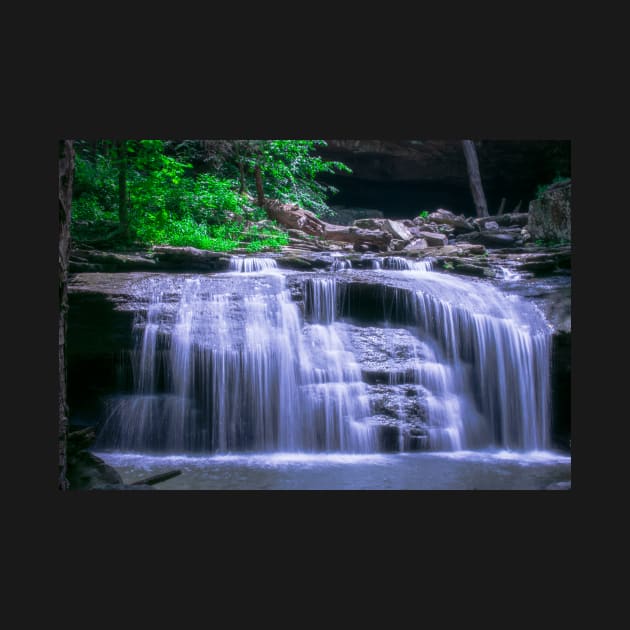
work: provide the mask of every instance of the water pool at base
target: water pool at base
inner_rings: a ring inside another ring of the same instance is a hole
[[[155,490],[544,490],[555,483],[560,490],[570,487],[571,473],[571,455],[550,451],[519,452],[496,450],[492,451],[468,451],[379,454],[307,453],[234,454],[207,456],[173,455],[151,455],[135,453],[109,452],[94,453],[120,473],[125,483],[131,483],[147,477],[175,469],[182,470],[181,475],[155,486]]]

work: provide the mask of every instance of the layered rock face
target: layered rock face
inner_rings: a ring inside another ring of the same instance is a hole
[[[527,228],[532,238],[550,241],[571,241],[571,180],[550,186],[538,199],[529,202],[529,218]]]

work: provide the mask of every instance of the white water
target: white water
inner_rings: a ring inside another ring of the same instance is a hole
[[[140,318],[136,325],[141,335],[135,359],[135,394],[118,400],[104,428],[105,441],[116,448],[217,451],[268,450],[369,452],[376,449],[374,430],[364,422],[369,406],[360,370],[332,324],[334,304],[326,283],[316,284],[316,294],[323,297],[310,322],[305,327],[285,285],[285,278],[263,259],[256,259],[256,264],[240,259],[234,267],[257,277],[241,281],[229,292],[218,292],[213,277],[199,276],[178,281],[154,279],[145,322]],[[168,294],[180,294],[178,303],[169,303]]]
[[[434,259],[428,258],[422,260],[414,261],[402,257],[394,256],[389,256],[381,258],[372,258],[372,267],[376,270],[389,270],[404,271],[427,272],[433,270]]]
[[[262,272],[266,272],[277,269],[277,263],[273,258],[257,257],[239,257],[233,256],[230,260],[229,270],[242,273]]]
[[[102,445],[124,450],[187,452],[313,452],[372,453],[379,450],[378,429],[367,420],[372,414],[370,397],[350,341],[339,318],[339,288],[334,274],[314,273],[304,283],[305,315],[301,315],[273,258],[233,258],[230,270],[244,275],[232,284],[218,283],[216,277],[199,275],[192,278],[157,277],[137,290],[148,300],[146,312],[137,319],[138,346],[134,357],[134,392],[116,399],[102,433]],[[549,448],[549,332],[525,302],[507,297],[488,284],[432,271],[432,260],[413,262],[395,256],[379,259],[380,273],[404,279],[409,289],[383,292],[383,322],[402,318],[415,332],[412,389],[425,406],[429,449],[442,451],[489,448],[540,450]],[[401,430],[399,443],[402,451],[408,444]]]

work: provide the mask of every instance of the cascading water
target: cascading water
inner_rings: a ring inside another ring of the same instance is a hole
[[[147,303],[136,322],[137,344],[133,359],[134,387],[132,394],[115,399],[100,436],[100,445],[125,450],[158,450],[174,452],[303,451],[376,452],[379,448],[379,425],[372,421],[374,404],[360,364],[349,325],[353,312],[346,312],[355,269],[338,263],[334,271],[345,269],[344,274],[312,273],[303,281],[304,311],[303,316],[273,258],[233,257],[228,274],[185,276],[155,276],[137,287],[138,296]],[[531,450],[549,447],[549,332],[534,310],[518,299],[507,297],[491,285],[432,271],[433,260],[413,261],[391,255],[373,261],[383,284],[391,277],[403,284],[382,286],[380,319],[387,327],[399,321],[416,335],[408,344],[409,370],[389,375],[388,386],[395,387],[404,380],[407,398],[422,401],[425,447],[436,451],[492,447]],[[413,421],[402,401],[396,414],[403,421]],[[409,448],[409,436],[400,429],[400,450]]]
[[[412,274],[412,291],[394,290],[391,298],[389,316],[417,325],[419,337],[433,343],[433,349],[439,359],[439,377],[428,389],[442,401],[438,408],[429,403],[429,418],[443,430],[437,440],[433,438],[432,447],[456,449],[496,445],[511,449],[539,450],[549,448],[550,332],[536,311],[519,300],[510,298],[488,284],[464,280],[447,274],[421,272]],[[423,364],[418,367],[421,372],[427,369]]]
[[[314,284],[319,306],[311,312],[311,323],[303,326],[296,304],[292,301],[284,279],[269,259],[237,259],[233,265],[234,271],[245,272],[236,289],[231,282],[227,291],[220,291],[214,278],[202,276],[154,281],[149,287],[141,287],[140,293],[151,295],[145,320],[136,322],[140,336],[134,361],[135,375],[134,395],[117,400],[102,431],[101,444],[121,449],[183,451],[324,451],[369,452],[375,450],[374,430],[364,422],[369,406],[359,369],[332,325],[335,295],[327,290],[328,283]],[[180,294],[178,302],[169,301],[169,296]]]
[[[257,257],[234,257],[236,256],[230,258],[230,263],[229,267],[230,271],[245,273],[259,272],[263,272],[277,269],[277,263],[273,258]]]
[[[389,256],[379,259],[375,258],[371,260],[373,269],[380,270],[417,271],[415,272],[432,271],[434,260],[430,258],[418,261],[411,261],[405,258],[396,256]]]

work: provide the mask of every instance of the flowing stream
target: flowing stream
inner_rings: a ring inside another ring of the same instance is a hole
[[[196,472],[215,470],[214,482],[190,487],[235,487],[220,481],[226,470],[238,472],[244,487],[268,487],[242,472],[254,461],[253,470],[287,470],[287,478],[323,466],[326,487],[339,487],[327,475],[350,462],[362,466],[400,456],[407,473],[382,487],[426,487],[443,463],[462,468],[462,461],[468,462],[469,488],[472,466],[514,467],[521,471],[532,463],[567,467],[569,459],[539,457],[550,450],[550,329],[532,305],[483,281],[473,281],[433,270],[431,261],[412,262],[395,256],[373,259],[370,272],[355,270],[348,261],[335,259],[329,271],[302,274],[300,296],[288,282],[291,273],[280,271],[272,257],[233,257],[228,273],[191,275],[153,274],[133,287],[144,307],[138,309],[134,326],[133,387],[129,394],[112,397],[99,435],[98,452],[109,462],[130,473],[157,469],[179,457]],[[361,321],[364,284],[379,287],[379,281],[387,285],[371,302],[375,315],[369,323]],[[426,468],[423,483],[403,482],[418,461]],[[271,487],[294,487],[286,479]]]

